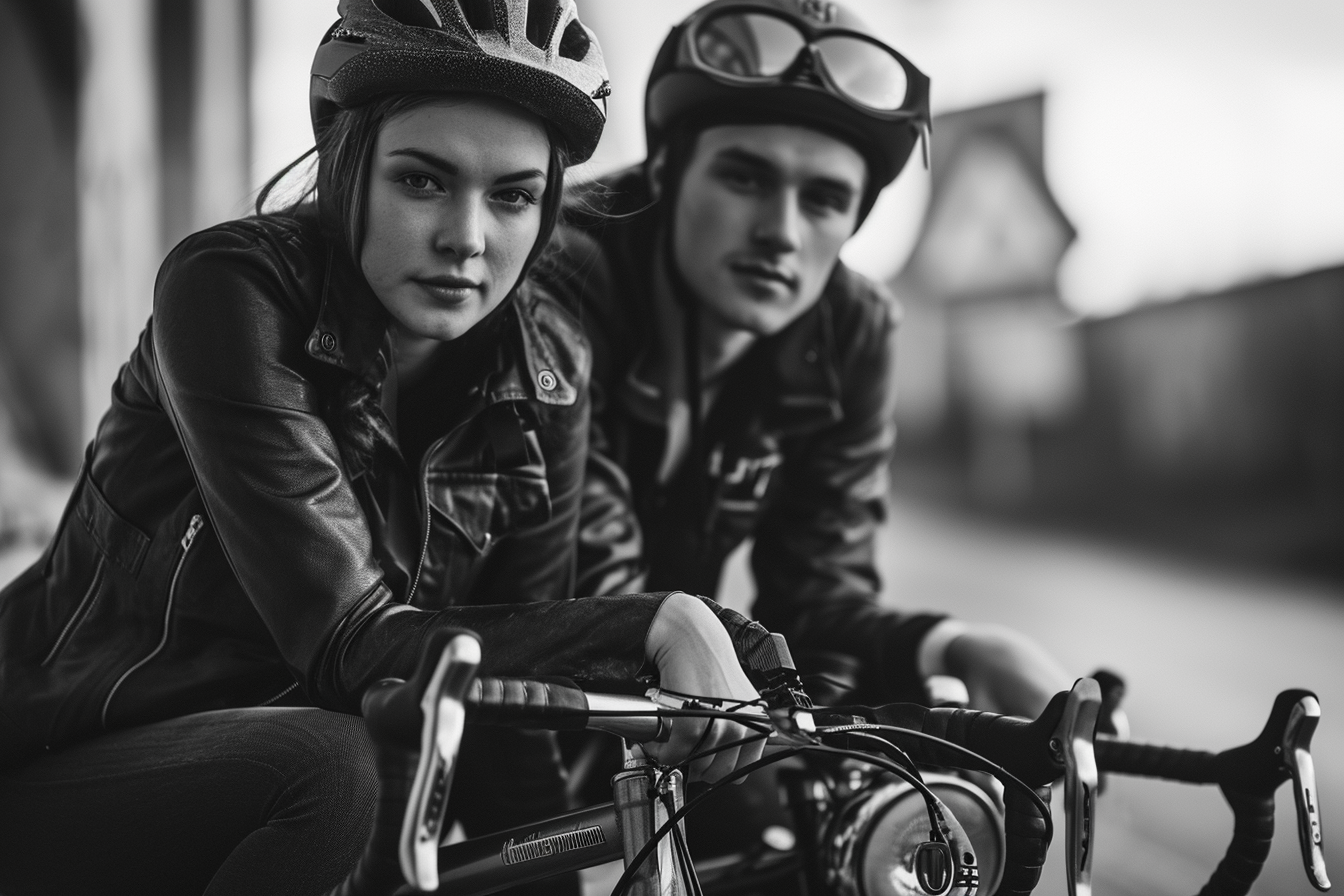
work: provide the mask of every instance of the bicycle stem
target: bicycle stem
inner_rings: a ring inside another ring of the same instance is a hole
[[[683,777],[677,769],[664,769],[636,754],[626,746],[624,769],[612,779],[613,801],[627,869],[651,838],[685,802]],[[683,896],[689,891],[677,859],[675,842],[669,837],[663,837],[645,863],[633,872],[627,892],[631,896]]]

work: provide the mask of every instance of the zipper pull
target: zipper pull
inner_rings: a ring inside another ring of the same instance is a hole
[[[195,514],[191,519],[188,528],[180,541],[183,551],[189,550],[198,532],[203,528],[204,524],[203,517],[199,514]]]

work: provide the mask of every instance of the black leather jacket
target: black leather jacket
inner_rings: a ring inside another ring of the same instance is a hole
[[[57,535],[41,559],[0,593],[0,763],[114,728],[215,708],[301,702],[352,712],[369,682],[411,671],[426,633],[437,626],[466,626],[483,637],[485,673],[558,675],[611,687],[630,686],[644,662],[644,639],[661,595],[556,602],[572,594],[575,537],[588,424],[589,349],[573,321],[552,299],[528,285],[512,297],[496,362],[481,372],[468,406],[413,470],[390,448],[376,454],[368,470],[352,477],[333,436],[331,397],[350,377],[364,377],[380,389],[389,364],[385,313],[356,269],[304,218],[244,219],[197,234],[177,246],[160,269],[152,319],[120,374]]]
[[[677,588],[714,595],[728,554],[748,537],[754,539],[751,561],[757,592],[752,614],[768,629],[785,634],[802,668],[809,653],[856,664],[860,697],[877,701],[923,699],[916,661],[918,644],[942,615],[904,613],[877,605],[881,585],[875,562],[876,531],[884,517],[895,436],[893,379],[898,308],[889,293],[838,263],[818,303],[782,332],[755,344],[727,373],[703,430],[704,457],[684,461],[667,484],[656,481],[667,435],[664,423],[636,410],[637,399],[661,388],[640,377],[641,361],[658,341],[654,260],[661,248],[656,210],[635,213],[650,204],[639,168],[618,173],[603,183],[607,218],[574,212],[555,240],[562,253],[542,274],[548,288],[582,321],[593,349],[593,433],[583,507],[578,594],[638,588]]]

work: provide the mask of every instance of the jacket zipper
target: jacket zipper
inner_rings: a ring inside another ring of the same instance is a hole
[[[298,687],[298,683],[296,682],[291,684],[286,688],[280,692],[257,705],[262,707],[269,706],[275,703]]]
[[[425,526],[420,555],[414,579],[406,600],[407,605],[411,604],[422,576],[424,564],[426,559],[432,521],[430,505],[428,497],[428,484],[426,471],[422,462],[420,474],[421,484],[421,495],[424,513]],[[426,458],[430,454],[442,439],[439,439],[426,453]]]
[[[41,662],[40,666],[44,667],[50,664],[64,646],[74,630],[90,609],[100,588],[105,571],[106,563],[106,558],[100,555],[93,579],[88,590],[63,628],[55,643]]]
[[[105,729],[110,705],[120,687],[130,675],[147,664],[163,650],[169,637],[169,624],[179,578],[186,559],[197,535],[204,526],[204,518],[199,514],[194,514],[191,519],[186,531],[180,541],[182,550],[171,580],[163,618],[163,631],[159,642],[151,652],[124,672],[115,682],[104,701],[101,716],[101,723]]]

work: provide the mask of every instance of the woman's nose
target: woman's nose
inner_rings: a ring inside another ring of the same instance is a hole
[[[476,197],[464,197],[458,201],[446,204],[439,222],[435,237],[435,249],[440,252],[448,253],[464,258],[483,254],[485,247],[484,220],[482,200]]]

